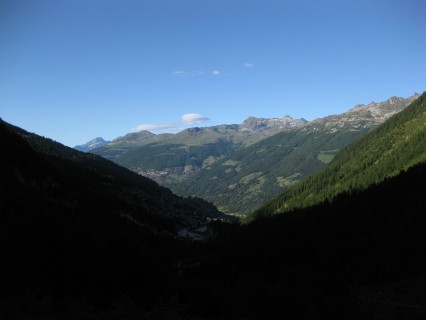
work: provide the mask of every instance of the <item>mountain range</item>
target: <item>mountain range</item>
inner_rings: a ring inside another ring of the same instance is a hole
[[[245,215],[253,211],[264,202],[273,198],[292,185],[316,172],[327,164],[338,151],[360,136],[377,126],[415,100],[419,95],[415,94],[408,99],[393,97],[383,102],[373,102],[367,105],[358,105],[343,113],[314,120],[310,122],[304,119],[295,119],[289,116],[270,119],[250,117],[240,124],[187,129],[177,134],[162,134],[158,135],[145,131],[128,134],[91,151],[152,179],[182,196],[196,196],[212,202],[223,212],[236,215]]]
[[[362,137],[339,152],[324,170],[300,183],[256,211],[255,216],[262,216],[263,214],[280,213],[317,204],[326,201],[330,201],[339,194],[344,193],[358,192],[372,185],[379,183],[388,178],[396,175],[412,166],[426,161],[426,108],[425,93],[405,109],[387,120],[383,125]]]

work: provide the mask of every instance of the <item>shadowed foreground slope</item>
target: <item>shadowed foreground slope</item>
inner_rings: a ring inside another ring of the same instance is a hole
[[[424,213],[426,190],[426,164],[421,164],[364,191],[340,195],[331,203],[327,202],[288,214],[261,219],[243,227],[224,226],[221,234],[200,262],[200,267],[185,279],[186,287],[191,282],[193,287],[186,292],[186,298],[198,308],[200,315],[208,309],[218,317],[226,315],[232,318],[253,318],[324,319],[328,318],[351,319],[383,319],[402,319],[423,319],[426,315],[426,297],[413,300],[401,293],[400,300],[390,302],[424,307],[420,308],[395,307],[391,304],[384,305],[366,298],[373,286],[383,283],[392,286],[396,283],[409,283],[410,278],[424,274],[426,266],[426,217]],[[417,287],[413,283],[409,289],[417,290],[417,296],[422,297],[423,287],[420,282]],[[190,294],[195,287],[199,293],[195,296]]]
[[[204,243],[178,242],[168,234],[174,229],[171,221],[150,213],[149,209],[161,214],[161,208],[172,209],[178,204],[184,207],[189,205],[170,194],[164,195],[157,185],[132,174],[127,178],[116,174],[104,175],[106,171],[76,153],[67,154],[68,149],[38,152],[20,136],[2,124],[0,128],[1,148],[7,151],[0,158],[1,188],[0,209],[0,312],[7,319],[305,319],[425,319],[425,309],[405,306],[426,306],[421,294],[421,283],[426,265],[426,217],[424,213],[426,189],[426,166],[423,162],[364,190],[341,194],[332,201],[284,215],[261,219],[244,226],[217,222],[213,224],[214,239]],[[406,288],[410,293],[387,294],[379,300],[371,292],[387,287]],[[119,171],[124,170],[101,159],[103,164]],[[146,194],[147,204],[141,203],[142,194]],[[128,214],[140,223],[135,223],[122,213]],[[133,189],[135,197],[129,197],[128,191]]]

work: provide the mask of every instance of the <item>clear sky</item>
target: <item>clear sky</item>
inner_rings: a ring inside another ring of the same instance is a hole
[[[191,126],[207,126],[225,123],[240,123],[249,116],[264,117],[280,117],[287,115],[308,120],[345,111],[357,104],[385,100],[392,96],[406,97],[426,90],[426,1],[418,0],[148,0],[0,0],[0,117],[27,130],[53,139],[70,146],[83,143],[97,136],[112,139],[138,129],[147,129],[155,133],[167,131],[172,132]]]

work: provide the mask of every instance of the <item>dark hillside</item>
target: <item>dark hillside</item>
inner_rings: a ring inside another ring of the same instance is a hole
[[[200,268],[188,274],[184,282],[193,285],[181,294],[195,306],[194,317],[210,309],[217,319],[226,314],[229,318],[334,319],[423,319],[426,315],[426,296],[422,293],[425,287],[411,279],[423,274],[426,266],[426,217],[424,213],[426,189],[426,164],[421,164],[364,191],[350,194],[342,194],[331,203],[326,202],[307,209],[295,211],[290,214],[261,219],[243,227],[222,226],[222,233],[200,261]],[[395,299],[378,302],[370,297],[370,289],[380,284],[392,287],[396,282],[401,287],[408,286],[410,292],[400,292]],[[191,295],[191,289],[199,293],[195,296]]]
[[[217,217],[220,213],[201,201],[180,198],[151,181],[95,155],[84,154],[5,123],[0,122],[0,147],[3,151],[0,160],[0,248],[1,255],[0,272],[0,314],[6,314],[8,319],[13,315],[19,318],[60,317],[76,313],[109,311],[119,299],[125,299],[125,303],[137,301],[138,307],[145,312],[152,310],[160,300],[167,302],[172,296],[174,264],[186,250],[184,244],[174,240],[177,224],[185,223],[186,217],[204,219],[208,216]]]

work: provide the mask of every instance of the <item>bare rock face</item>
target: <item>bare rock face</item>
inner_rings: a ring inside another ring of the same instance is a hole
[[[280,130],[293,129],[306,125],[308,121],[304,119],[295,119],[287,115],[281,118],[262,118],[250,117],[245,120],[239,127],[239,131],[250,131],[261,130],[276,129]]]
[[[360,130],[378,125],[382,123],[387,119],[400,111],[417,99],[421,95],[414,93],[410,98],[393,97],[383,102],[372,102],[367,105],[360,104],[341,114],[329,116],[312,121],[304,130],[312,130],[314,131],[325,128],[332,132],[343,130]]]

